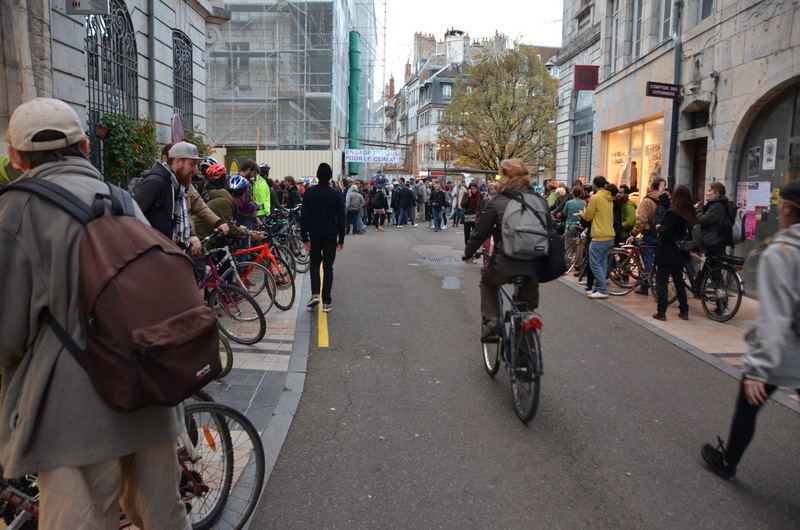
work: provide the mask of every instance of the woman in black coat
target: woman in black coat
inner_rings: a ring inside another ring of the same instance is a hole
[[[689,188],[683,185],[676,187],[671,200],[671,205],[665,215],[663,223],[655,227],[658,232],[659,240],[655,253],[656,279],[658,300],[657,305],[657,313],[653,315],[654,319],[665,321],[668,302],[668,278],[672,277],[675,287],[679,305],[679,317],[684,320],[688,320],[688,301],[683,276],[683,266],[691,260],[690,252],[678,249],[676,242],[684,236],[687,223],[693,224],[697,222]]]

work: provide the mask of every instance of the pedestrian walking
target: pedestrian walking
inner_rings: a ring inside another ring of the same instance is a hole
[[[301,209],[301,236],[304,248],[310,251],[311,297],[306,307],[313,308],[322,302],[324,312],[332,311],[333,266],[337,251],[342,251],[345,235],[345,203],[340,191],[330,185],[332,178],[332,168],[326,163],[321,163],[317,170],[318,184],[309,188],[304,194]],[[324,277],[320,279],[320,265],[322,265]]]
[[[759,290],[759,311],[756,324],[746,335],[749,348],[743,359],[743,374],[727,444],[718,436],[718,445],[706,444],[701,448],[701,455],[711,470],[722,478],[733,480],[742,457],[754,435],[757,414],[768,398],[778,386],[793,388],[800,394],[800,284],[796,280],[800,275],[800,180],[795,180],[781,188],[777,210],[781,229],[762,252],[757,269],[757,282]]]
[[[118,528],[120,507],[138,528],[190,529],[190,525],[179,492],[179,472],[174,442],[182,430],[183,420],[180,407],[149,406],[133,412],[115,412],[98,393],[89,376],[50,326],[39,318],[47,312],[76,343],[86,343],[80,322],[79,249],[85,226],[57,205],[37,196],[18,192],[5,194],[0,202],[0,292],[16,305],[0,319],[0,366],[3,370],[3,387],[0,399],[0,462],[8,479],[38,472],[40,528]],[[88,159],[90,144],[77,113],[62,100],[39,98],[20,105],[12,114],[5,137],[13,164],[24,171],[20,179],[45,179],[66,189],[89,206],[106,202],[97,198],[110,192],[101,175]],[[138,220],[148,223],[138,206],[134,208]],[[197,156],[182,145],[177,154]],[[169,181],[165,185],[170,202],[172,186]]]

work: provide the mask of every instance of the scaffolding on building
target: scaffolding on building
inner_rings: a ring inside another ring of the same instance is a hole
[[[264,0],[256,2],[241,1],[224,5],[232,13],[229,21],[209,31],[207,42],[208,78],[207,139],[214,145],[227,147],[229,151],[290,150],[335,150],[343,148],[338,138],[346,133],[348,124],[349,36],[351,31],[359,32],[361,47],[361,77],[359,101],[362,135],[379,137],[382,132],[382,114],[373,112],[374,100],[381,95],[384,80],[376,78],[384,73],[386,0],[353,0],[309,1]]]

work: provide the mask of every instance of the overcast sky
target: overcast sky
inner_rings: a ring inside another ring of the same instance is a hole
[[[386,79],[392,74],[401,87],[404,67],[410,56],[415,32],[434,34],[438,42],[443,40],[445,31],[451,28],[467,32],[472,39],[476,39],[494,36],[496,31],[508,35],[512,41],[516,38],[525,44],[561,47],[561,23],[563,7],[563,0],[490,0],[482,2],[459,0],[387,0],[387,37],[386,58],[388,71]]]

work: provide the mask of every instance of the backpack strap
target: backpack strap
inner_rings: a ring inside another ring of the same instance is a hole
[[[48,180],[36,178],[28,178],[24,179],[20,179],[0,190],[0,194],[10,191],[25,191],[38,196],[56,205],[83,224],[86,224],[96,217],[92,208],[73,194],[63,187]]]

